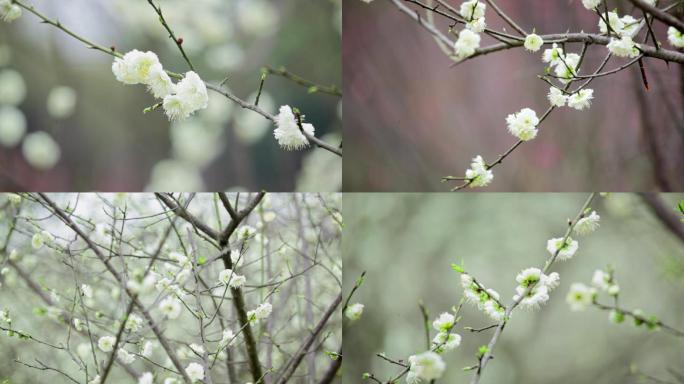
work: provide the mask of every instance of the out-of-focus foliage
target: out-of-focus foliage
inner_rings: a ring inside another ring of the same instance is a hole
[[[463,294],[459,274],[449,266],[457,262],[485,285],[498,291],[504,304],[510,303],[516,285],[515,276],[524,268],[541,266],[548,256],[546,240],[561,236],[585,199],[585,194],[490,194],[362,194],[344,195],[344,209],[346,232],[343,240],[345,293],[349,291],[362,270],[368,270],[364,284],[353,299],[365,305],[363,317],[344,328],[344,383],[359,383],[364,372],[371,372],[382,379],[398,372],[397,368],[374,355],[383,352],[392,359],[402,359],[425,350],[425,339],[418,301],[422,300],[430,312],[432,320],[458,303]],[[571,312],[564,299],[572,282],[590,283],[594,270],[613,264],[621,287],[620,306],[633,309],[639,308],[680,329],[684,327],[684,312],[680,309],[684,296],[684,244],[661,224],[637,195],[611,194],[606,198],[598,198],[592,206],[601,216],[601,227],[589,236],[577,237],[579,249],[572,259],[554,264],[553,270],[560,274],[560,286],[550,294],[550,301],[538,311],[515,311],[494,350],[494,358],[487,366],[480,383],[635,383],[640,381],[629,375],[630,365],[657,377],[668,378],[668,369],[680,369],[682,340],[662,332],[650,332],[627,323],[617,325],[609,322],[608,313],[590,307],[585,312]],[[480,328],[494,323],[472,305],[465,305],[462,320],[454,331],[464,336],[461,346],[443,356],[448,366],[442,383],[467,383],[473,372],[462,372],[463,367],[476,365],[475,352],[491,338],[491,331],[473,333],[463,330],[464,326]],[[661,195],[674,216],[682,195]]]
[[[46,131],[61,148],[60,160],[50,170],[43,170],[28,161],[20,143],[0,147],[0,184],[4,189],[37,190],[196,190],[259,189],[290,191],[304,187],[322,191],[338,190],[341,185],[341,160],[319,154],[320,148],[288,153],[279,148],[271,133],[275,127],[260,115],[241,108],[213,91],[207,108],[186,121],[170,123],[160,110],[142,114],[143,109],[157,102],[139,86],[126,86],[116,81],[111,71],[112,58],[100,52],[86,49],[83,44],[51,26],[40,24],[36,17],[25,11],[22,17],[11,24],[0,23],[0,70],[12,69],[22,76],[25,93],[17,107],[25,117],[27,132]],[[183,46],[202,78],[216,84],[226,79],[225,85],[239,97],[254,103],[263,66],[281,67],[319,84],[341,86],[340,40],[341,30],[341,0],[310,1],[241,0],[228,2],[215,0],[195,1],[164,0],[159,3],[169,24],[183,41]],[[189,69],[159,21],[153,9],[146,1],[130,0],[99,1],[71,0],[57,2],[38,0],[31,3],[39,10],[92,41],[125,52],[135,49],[155,51],[166,69],[182,73]],[[274,115],[282,104],[297,106],[316,128],[316,135],[341,134],[340,98],[320,93],[309,93],[307,89],[281,77],[268,76],[259,106]],[[64,85],[76,93],[64,92]]]

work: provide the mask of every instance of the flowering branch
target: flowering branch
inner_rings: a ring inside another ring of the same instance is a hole
[[[287,150],[304,148],[311,142],[321,148],[341,157],[343,151],[314,137],[312,124],[307,124],[312,128],[306,133],[300,132],[291,112],[274,116],[260,108],[256,103],[250,103],[231,93],[223,87],[225,81],[218,85],[205,82],[194,72],[194,68],[183,47],[183,40],[176,36],[166,21],[160,7],[154,4],[153,0],[147,0],[159,17],[160,22],[175,43],[191,70],[184,75],[164,69],[154,53],[134,50],[125,54],[118,52],[114,46],[108,48],[95,43],[64,26],[61,22],[49,18],[21,0],[11,0],[11,2],[35,15],[44,23],[48,24],[64,32],[68,35],[85,44],[88,48],[100,51],[114,57],[115,61],[112,69],[118,80],[126,84],[145,84],[154,96],[164,100],[144,110],[154,110],[162,106],[170,120],[185,119],[196,111],[207,107],[208,99],[206,88],[222,95],[243,108],[259,114],[277,126],[274,135],[282,147]],[[318,86],[288,72],[277,71],[282,75],[298,83],[311,84],[311,90]],[[325,93],[335,93],[336,87],[316,88]],[[177,85],[172,82],[171,78],[180,80]]]
[[[456,65],[473,58],[508,49],[523,47],[530,52],[537,52],[544,46],[551,46],[543,52],[542,62],[548,63],[544,75],[537,76],[550,86],[548,96],[550,106],[540,118],[531,108],[524,108],[518,112],[508,115],[506,122],[509,132],[519,139],[492,163],[478,155],[472,159],[471,167],[467,169],[464,176],[444,176],[441,181],[460,181],[451,191],[456,191],[469,187],[485,187],[495,178],[492,170],[521,145],[537,136],[539,126],[554,109],[567,106],[577,110],[589,109],[594,96],[593,90],[585,87],[594,79],[618,73],[638,62],[644,85],[648,90],[648,82],[642,60],[647,57],[684,65],[684,53],[664,48],[658,42],[651,24],[655,18],[670,26],[668,30],[668,40],[674,48],[684,48],[683,23],[667,12],[680,4],[676,2],[662,9],[655,7],[655,0],[629,0],[642,10],[643,19],[639,20],[629,14],[622,16],[609,11],[603,0],[583,0],[582,4],[587,10],[594,11],[598,17],[600,33],[571,32],[539,35],[534,32],[528,33],[508,15],[492,0],[463,0],[459,10],[442,0],[389,0],[401,11],[434,36],[438,46]],[[589,46],[605,46],[609,53],[596,71],[587,75],[579,75],[580,67]],[[518,34],[513,34],[488,28],[484,17],[488,5],[497,15]],[[606,71],[602,70],[612,57],[629,58],[628,62]],[[435,24],[434,14],[449,21],[448,33],[442,33]],[[565,52],[567,43],[583,43],[581,54]],[[480,47],[481,33],[499,41],[489,46]],[[587,80],[573,90],[569,90],[570,85],[581,80]],[[635,42],[642,29],[646,31],[640,44]],[[455,29],[457,25],[465,26],[460,32]],[[421,10],[425,10],[426,18],[422,18]],[[406,4],[417,6],[417,11]],[[457,36],[455,42],[449,35]],[[604,10],[598,10],[602,3]],[[650,38],[652,45],[647,44]]]

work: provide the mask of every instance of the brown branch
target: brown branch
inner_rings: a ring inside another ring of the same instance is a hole
[[[676,28],[680,31],[684,32],[684,22],[672,15],[654,6],[649,4],[642,0],[630,0],[630,2],[638,8],[650,14],[655,18],[668,25]]]

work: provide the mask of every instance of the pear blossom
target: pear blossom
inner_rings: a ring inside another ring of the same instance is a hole
[[[279,110],[279,114],[275,118],[276,129],[274,131],[274,136],[280,146],[286,150],[298,150],[307,147],[309,144],[307,137],[301,132],[297,121],[291,107],[287,105],[282,105]],[[302,130],[310,136],[314,135],[315,130],[312,124],[302,123]]]
[[[142,328],[143,323],[143,319],[139,316],[135,314],[130,314],[132,315],[129,315],[125,323],[125,329],[129,330],[132,332],[136,332]]]
[[[573,283],[571,286],[567,296],[566,295],[566,300],[570,306],[571,310],[576,311],[582,311],[588,306],[592,304],[596,293],[596,289],[587,286],[581,283]]]
[[[631,37],[627,36],[623,36],[622,38],[618,39],[612,38],[607,47],[611,53],[619,57],[635,58],[639,55],[638,44],[634,43]]]
[[[539,51],[539,50],[543,44],[543,39],[538,35],[534,33],[527,35],[525,39],[524,44],[525,49],[531,52],[535,52]]]
[[[566,84],[577,75],[578,71],[578,67],[581,57],[577,54],[573,53],[569,53],[561,57],[556,65],[554,70],[555,74],[560,82]]]
[[[10,23],[15,20],[22,16],[22,8],[15,4],[10,0],[0,0],[0,18],[5,22]]]
[[[521,272],[515,277],[518,284],[516,288],[516,294],[512,300],[520,302],[520,306],[524,308],[533,308],[545,303],[549,298],[549,292],[556,288],[559,284],[560,276],[555,272],[547,275],[537,268],[527,268]]]
[[[470,0],[464,2],[461,4],[459,12],[462,17],[468,21],[483,18],[485,14],[486,8],[486,4],[481,0]]]
[[[149,72],[146,82],[149,92],[152,93],[155,98],[163,98],[168,95],[174,93],[176,90],[176,85],[172,81],[167,73],[166,73],[161,64],[158,63],[151,66]]]
[[[193,362],[188,365],[185,369],[185,371],[188,376],[193,382],[196,381],[203,380],[204,378],[204,368],[201,364]]]
[[[600,216],[595,212],[597,211],[592,211],[590,215],[579,219],[574,228],[575,233],[582,235],[586,235],[590,233],[595,231],[599,226]]]
[[[138,380],[138,384],[153,384],[154,378],[153,374],[150,372],[145,372],[140,376]]]
[[[88,384],[99,384],[101,383],[101,379],[100,375],[96,375],[92,380],[88,381]]]
[[[608,12],[608,18],[611,31],[611,34],[617,34],[618,37],[633,37],[641,29],[642,23],[641,21],[636,19],[630,15],[626,15],[621,17],[615,12]],[[599,28],[602,33],[607,35],[609,31],[603,17],[599,19]]]
[[[568,237],[564,243],[563,238],[552,238],[547,241],[547,249],[550,254],[553,255],[557,253],[557,260],[564,261],[572,258],[578,249],[578,241],[571,239],[573,238]]]
[[[455,320],[455,316],[447,312],[440,315],[437,319],[433,321],[432,326],[438,331],[442,332],[446,332],[453,327]]]
[[[619,285],[615,282],[611,273],[608,273],[602,270],[595,270],[592,279],[592,285],[602,290],[607,292],[610,296],[617,296],[620,291]]]
[[[535,111],[529,108],[524,108],[516,113],[507,116],[506,120],[509,132],[513,135],[524,141],[527,141],[535,138],[538,132],[537,127],[539,123],[539,119],[537,116]]]
[[[125,364],[130,364],[134,362],[135,360],[135,355],[131,354],[122,348],[117,351],[117,356],[120,361]]]
[[[432,343],[436,346],[435,351],[439,353],[447,352],[453,350],[459,346],[461,342],[461,335],[454,333],[440,332],[433,338]]]
[[[246,280],[245,276],[240,275],[236,274],[233,270],[229,269],[225,269],[219,273],[219,280],[222,284],[230,286],[232,288],[236,289],[241,287],[245,284]]]
[[[159,307],[161,311],[167,318],[172,319],[176,319],[180,314],[182,309],[181,302],[177,299],[172,297],[168,297],[160,302]]]
[[[492,320],[499,322],[503,320],[505,316],[505,309],[499,305],[496,301],[490,299],[485,302],[482,309]]]
[[[140,354],[145,357],[150,358],[152,355],[155,345],[153,342],[148,340],[144,342],[141,349]]]
[[[258,305],[256,309],[255,310],[255,314],[258,320],[259,319],[263,319],[269,317],[272,311],[272,305],[269,303],[263,303],[259,305]]]
[[[88,298],[92,298],[93,293],[92,289],[89,285],[85,284],[82,284],[80,288],[82,295]]]
[[[360,303],[353,303],[355,304],[348,305],[345,311],[345,316],[349,319],[353,321],[360,319],[362,315],[364,309],[364,305]]]
[[[582,3],[585,8],[589,10],[593,10],[601,4],[602,0],[582,0]]]
[[[410,364],[409,371],[421,379],[429,381],[441,378],[446,368],[446,365],[440,355],[432,351],[428,351],[417,355],[413,355],[408,358]]]
[[[684,48],[684,34],[676,28],[671,26],[670,26],[667,31],[668,40],[671,45],[678,48]]]
[[[476,33],[482,33],[486,28],[486,24],[485,19],[483,16],[482,18],[474,19],[470,21],[465,24],[465,27],[469,30]]]
[[[247,225],[242,225],[244,226],[240,226],[236,231],[236,234],[239,239],[245,239],[249,237],[253,236],[256,234],[256,230],[254,227]]]
[[[117,80],[125,84],[147,84],[151,68],[155,65],[160,65],[157,55],[152,51],[143,52],[136,50],[132,50],[124,55],[122,58],[116,57],[112,65],[112,71]]]
[[[224,347],[230,346],[234,341],[235,337],[234,333],[229,329],[225,329],[222,333],[222,338],[219,343],[219,344]]]
[[[114,345],[116,342],[116,338],[113,336],[104,336],[99,338],[98,343],[98,347],[101,351],[105,352],[109,352],[113,350]]]
[[[178,120],[186,118],[196,111],[207,107],[208,103],[208,95],[205,83],[201,79],[194,71],[188,71],[181,81],[175,87],[175,93],[164,96],[162,105],[167,116],[170,120]]]
[[[564,94],[561,90],[557,88],[552,86],[549,90],[547,97],[551,105],[555,107],[561,107],[565,106],[568,100],[568,96]]]
[[[470,181],[469,187],[482,187],[487,185],[494,179],[493,172],[489,170],[482,157],[479,155],[472,159],[471,168],[466,170],[465,178]]]
[[[551,66],[555,66],[559,64],[564,54],[563,49],[559,47],[557,43],[553,43],[552,48],[545,49],[542,56],[542,61],[549,64]]]
[[[454,46],[456,56],[460,59],[463,59],[473,55],[478,47],[480,46],[480,41],[481,39],[479,34],[468,29],[463,29],[459,34],[458,38]]]
[[[582,89],[576,92],[569,96],[567,102],[569,107],[573,108],[577,110],[581,110],[586,109],[590,107],[591,101],[593,98],[593,89]]]

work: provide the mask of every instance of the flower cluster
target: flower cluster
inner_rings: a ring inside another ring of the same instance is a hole
[[[667,31],[668,40],[671,45],[678,48],[684,48],[684,33],[683,33],[676,28],[671,26],[670,26]]]
[[[198,110],[206,108],[208,104],[208,96],[206,86],[197,74],[192,71],[187,72],[183,78],[175,85],[161,64],[156,54],[150,51],[144,52],[132,50],[120,58],[116,58],[112,65],[112,70],[117,80],[125,84],[141,84],[146,85],[149,92],[155,97],[163,100],[161,104],[170,120],[185,119]]]
[[[353,321],[355,321],[361,318],[363,312],[364,306],[364,305],[360,303],[356,303],[348,305],[345,311],[345,316],[349,319]]]
[[[263,320],[269,317],[272,311],[272,305],[266,302],[261,304],[260,304],[253,310],[248,311],[247,314],[249,320],[251,324],[256,324],[259,320]]]
[[[461,273],[461,285],[464,290],[464,295],[466,300],[477,305],[479,309],[489,316],[493,321],[500,321],[504,319],[505,314],[505,310],[498,302],[500,295],[493,289],[484,288],[481,284],[475,282],[472,276],[466,273]]]
[[[514,301],[519,302],[522,308],[535,308],[545,303],[549,300],[549,293],[559,285],[560,281],[560,277],[557,272],[553,272],[548,275],[544,274],[539,268],[527,268],[519,273],[516,277],[518,285],[516,288],[516,294],[513,298]]]
[[[481,38],[479,34],[485,30],[486,26],[485,18],[486,4],[480,0],[465,1],[461,4],[459,13],[466,21],[466,28],[459,32],[457,40],[454,45],[455,56],[458,60],[462,60],[473,55],[479,47]]]
[[[219,282],[224,285],[228,285],[231,288],[237,289],[242,287],[246,282],[246,276],[236,274],[233,270],[229,269],[225,269],[219,273]]]
[[[600,216],[595,212],[597,211],[593,211],[587,216],[582,217],[578,220],[574,228],[575,233],[579,235],[586,235],[591,233],[598,229],[600,225]]]
[[[538,132],[537,126],[540,121],[535,111],[529,108],[524,108],[517,113],[509,114],[506,119],[507,126],[510,133],[521,140],[526,141],[534,139]]]
[[[466,170],[465,177],[470,183],[470,187],[480,187],[488,185],[493,179],[493,173],[488,167],[485,163],[483,157],[479,155],[472,159],[471,169]]]
[[[10,0],[0,0],[0,18],[5,22],[10,23],[22,16],[22,11],[21,7],[15,4]]]
[[[451,331],[455,324],[456,320],[455,316],[451,313],[445,312],[440,315],[437,319],[433,321],[433,328],[438,331],[437,335],[432,339],[433,349],[435,352],[440,353],[451,351],[458,347],[461,342],[461,336],[456,333],[452,333]]]
[[[547,241],[547,248],[548,252],[552,255],[556,255],[556,259],[562,261],[567,260],[572,258],[578,249],[579,244],[578,241],[574,240],[570,237],[565,238],[552,238]]]
[[[286,150],[298,150],[306,147],[309,145],[309,141],[302,131],[302,130],[308,135],[313,137],[315,130],[313,125],[308,123],[302,123],[300,131],[299,123],[291,107],[286,105],[280,107],[279,114],[275,117],[276,127],[274,131],[274,137],[282,148]]]
[[[441,356],[435,352],[431,351],[427,351],[420,354],[410,356],[408,360],[409,362],[409,371],[406,378],[407,384],[418,384],[423,382],[423,380],[430,382],[429,381],[441,378],[446,368],[446,365]]]

